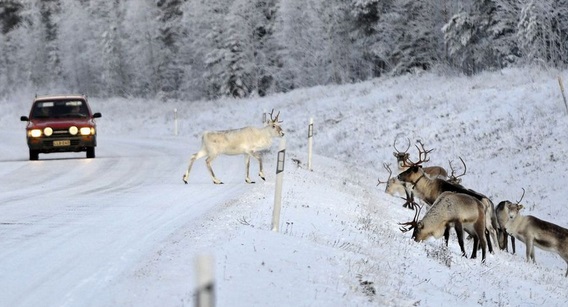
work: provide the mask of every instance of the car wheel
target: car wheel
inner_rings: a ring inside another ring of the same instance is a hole
[[[39,152],[35,150],[30,149],[29,152],[29,160],[33,160],[32,161],[40,159],[39,158]]]
[[[86,157],[89,158],[95,158],[95,147],[88,147],[86,153]]]

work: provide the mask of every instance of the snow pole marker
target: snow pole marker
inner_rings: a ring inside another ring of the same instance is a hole
[[[312,154],[313,134],[313,117],[311,117],[309,121],[308,132],[308,170],[311,171],[312,169]]]
[[[273,213],[272,222],[272,231],[279,232],[280,214],[281,208],[282,188],[283,174],[285,161],[285,157],[286,139],[282,138],[280,141],[279,149],[277,157],[276,176],[276,185],[275,192]]]
[[[195,260],[196,277],[195,302],[194,307],[211,307],[215,306],[215,286],[213,268],[213,257],[208,255],[198,255]]]

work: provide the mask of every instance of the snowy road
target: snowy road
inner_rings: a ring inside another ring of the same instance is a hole
[[[241,184],[244,178],[240,161],[219,159],[215,164],[217,173],[226,183],[222,189],[212,183],[201,160],[195,165],[189,185],[184,185],[181,178],[191,146],[197,149],[197,144],[185,144],[178,138],[153,139],[140,141],[129,137],[99,137],[96,159],[84,159],[84,153],[40,155],[40,161],[27,161],[27,148],[21,133],[4,134],[0,135],[4,143],[0,151],[0,306],[58,306],[75,305],[90,301],[120,282],[127,272],[169,240],[177,230],[194,227],[205,214],[214,210],[227,200],[246,192],[246,185]]]

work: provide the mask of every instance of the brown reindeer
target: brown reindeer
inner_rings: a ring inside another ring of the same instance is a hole
[[[509,201],[502,201],[495,207],[495,212],[497,219],[499,228],[497,229],[498,233],[499,247],[500,245],[501,250],[505,250],[508,251],[508,238],[512,239],[511,240],[512,252],[514,254],[516,253],[515,246],[515,237],[506,231],[505,225],[509,218],[509,214],[507,206],[508,203],[512,203]],[[525,195],[525,191],[523,187],[523,192],[520,199],[514,204],[518,205],[521,201]]]
[[[526,260],[535,262],[534,246],[538,247],[544,250],[558,254],[568,265],[568,229],[562,227],[557,225],[540,219],[531,215],[522,216],[519,211],[524,208],[522,204],[514,204],[505,200],[508,213],[508,219],[505,225],[505,230],[519,240],[525,243],[526,247]],[[565,276],[568,277],[568,267]]]
[[[476,198],[467,194],[451,192],[443,192],[437,199],[422,219],[418,222],[419,210],[417,210],[413,221],[401,224],[409,227],[400,229],[403,231],[414,229],[412,237],[417,242],[423,241],[432,236],[437,239],[445,235],[448,228],[454,226],[458,238],[458,242],[463,256],[466,256],[463,239],[463,231],[465,230],[474,240],[473,248],[471,258],[476,258],[479,245],[482,251],[482,262],[485,262],[487,242],[485,236],[485,209],[483,204]]]
[[[493,253],[493,246],[492,241],[495,245],[498,242],[496,229],[498,228],[497,220],[495,215],[493,202],[486,196],[475,191],[439,178],[431,178],[426,175],[421,165],[429,160],[426,155],[433,150],[425,150],[423,144],[419,142],[420,147],[416,145],[419,152],[419,158],[416,163],[408,159],[405,162],[408,169],[398,175],[398,179],[411,184],[413,188],[413,192],[415,196],[421,199],[428,204],[433,204],[442,193],[448,191],[470,195],[481,201],[485,207],[485,212],[487,236],[486,240],[488,244],[490,253]],[[449,237],[449,229],[447,229],[445,236]]]

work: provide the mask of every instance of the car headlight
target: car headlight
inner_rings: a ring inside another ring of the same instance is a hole
[[[53,129],[49,127],[45,127],[43,131],[44,135],[48,136],[48,137],[52,135],[53,133]]]
[[[95,129],[90,127],[82,127],[80,130],[80,134],[83,135],[88,135],[93,134],[94,136],[95,132]]]
[[[71,126],[68,131],[70,131],[68,132],[72,135],[76,135],[78,133],[79,129],[75,126]]]
[[[40,137],[42,135],[42,131],[39,129],[33,129],[29,131],[29,136],[32,137]]]

